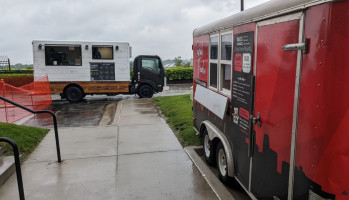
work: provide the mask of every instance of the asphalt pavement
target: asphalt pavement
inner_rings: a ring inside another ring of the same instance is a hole
[[[22,165],[22,173],[24,185],[25,199],[39,200],[94,199],[219,199],[183,149],[172,131],[158,113],[152,100],[148,99],[127,99],[117,103],[115,116],[106,119],[108,126],[91,126],[60,128],[59,133],[63,163],[57,163],[54,135],[52,131],[48,134],[37,148]],[[0,189],[0,199],[19,199],[15,173]]]

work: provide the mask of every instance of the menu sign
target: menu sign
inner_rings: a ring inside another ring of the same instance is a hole
[[[233,58],[233,80],[232,95],[233,117],[233,128],[237,131],[249,135],[250,129],[250,117],[252,110],[252,86],[253,73],[252,71],[253,67],[252,67],[254,39],[254,32],[247,32],[234,35]]]
[[[90,63],[91,81],[100,80],[115,80],[115,67],[114,63]]]

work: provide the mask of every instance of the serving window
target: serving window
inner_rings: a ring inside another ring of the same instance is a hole
[[[95,59],[113,59],[113,46],[107,46],[97,45],[99,46],[93,45],[92,48],[92,58]]]
[[[210,39],[210,56],[209,75],[209,87],[216,89],[218,88],[218,69],[219,47],[218,49],[219,41],[219,37],[217,36],[211,36]]]
[[[220,39],[220,50],[221,48],[220,57],[220,62],[219,60],[220,66],[220,71],[219,82],[220,80],[219,90],[226,94],[230,96],[231,87],[232,67],[232,44],[233,36],[231,32],[229,33],[230,32],[226,33],[222,33]]]
[[[231,61],[232,53],[232,33],[228,34],[221,35],[221,60],[227,60]]]
[[[80,66],[82,65],[81,56],[81,46],[79,45],[45,45],[45,62],[46,66],[56,66],[54,65],[61,66]]]

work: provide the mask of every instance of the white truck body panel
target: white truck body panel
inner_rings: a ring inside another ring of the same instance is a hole
[[[131,53],[131,49],[128,42],[95,42],[73,41],[50,41],[36,40],[32,42],[33,46],[33,60],[34,76],[35,80],[39,78],[47,75],[50,82],[69,81],[91,81],[91,74],[90,63],[114,63],[115,67],[115,81],[130,81],[130,68],[129,61]],[[81,66],[74,66],[46,65],[45,56],[45,46],[49,45],[79,45],[81,48]],[[112,46],[113,54],[113,59],[92,59],[92,45],[99,46]],[[41,50],[39,47],[40,44]]]

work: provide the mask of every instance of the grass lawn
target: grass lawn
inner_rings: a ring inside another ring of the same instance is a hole
[[[193,102],[190,99],[190,94],[186,95],[173,96],[163,97],[157,97],[152,100],[156,101],[156,105],[160,108],[162,112],[167,118],[167,122],[174,131],[176,132],[180,142],[184,146],[200,145],[200,141],[199,137],[195,135],[195,132],[193,128],[193,119],[192,106]]]
[[[0,78],[3,77],[33,77],[33,74],[32,73],[24,74],[1,74],[0,72]]]
[[[26,156],[30,154],[36,147],[41,141],[47,133],[48,133],[49,129],[45,129],[33,127],[20,126],[18,125],[3,123],[0,122],[0,137],[7,137],[15,141],[19,149],[21,155]],[[13,154],[12,151],[12,147],[8,144],[4,142],[0,142],[0,146],[3,147],[1,151],[2,151],[7,155]]]

